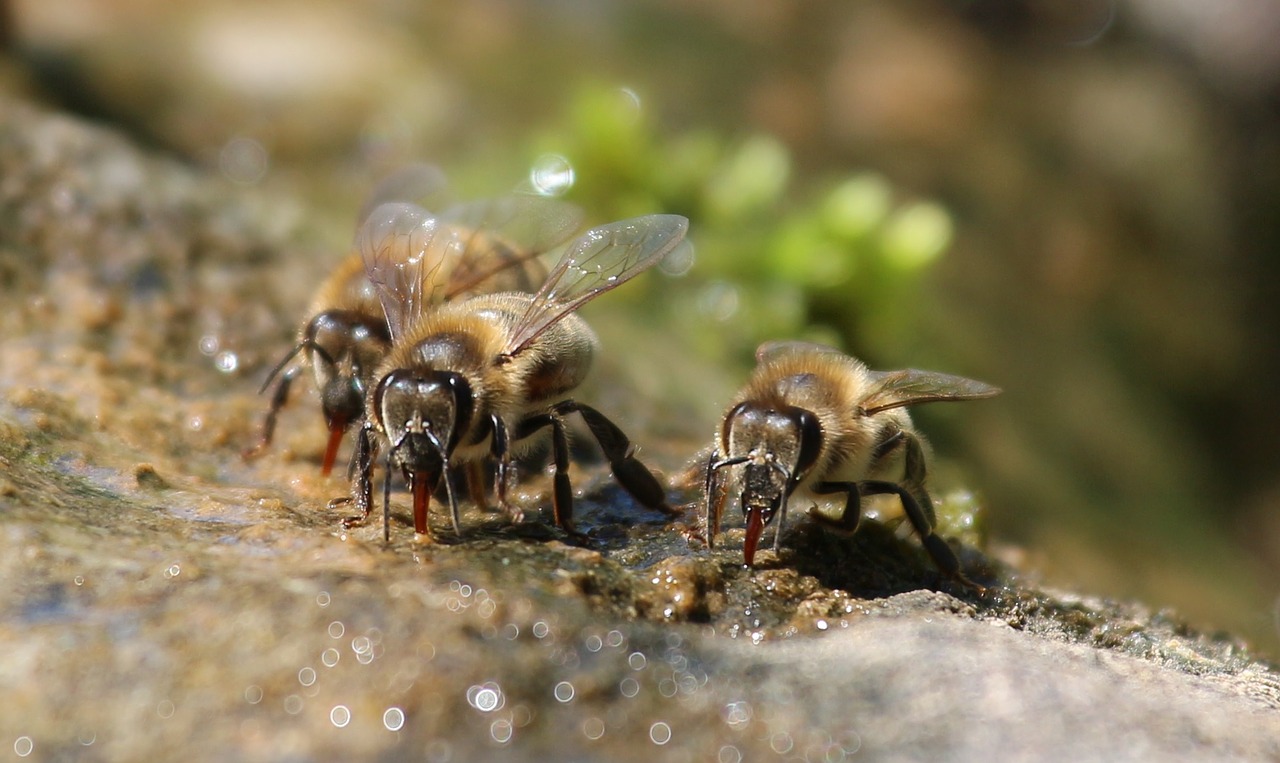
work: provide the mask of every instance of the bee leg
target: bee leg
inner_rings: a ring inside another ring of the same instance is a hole
[[[477,460],[466,464],[465,478],[468,494],[473,504],[482,511],[490,511],[487,501],[484,470],[483,464]]]
[[[916,436],[904,433],[906,450],[905,454],[904,477],[903,483],[916,498],[931,528],[937,526],[936,514],[933,502],[924,486],[927,468],[924,450],[920,439]]]
[[[680,515],[680,511],[667,505],[665,491],[661,484],[651,471],[635,458],[633,445],[623,431],[596,409],[573,400],[566,400],[552,407],[556,414],[565,415],[572,412],[578,412],[599,444],[610,465],[613,475],[622,487],[644,506],[672,515]]]
[[[505,423],[496,415],[492,415],[490,420],[491,438],[490,452],[496,463],[495,472],[495,491],[500,508],[507,513],[513,524],[523,521],[523,512],[510,504],[508,494],[509,485],[514,471],[509,446],[509,434]]]
[[[852,535],[859,528],[861,516],[861,493],[857,482],[818,482],[809,489],[813,492],[819,494],[845,493],[847,497],[844,510],[839,519],[832,519],[816,511],[810,513],[811,518],[824,526],[836,531]]]
[[[918,500],[904,487],[893,482],[881,481],[864,481],[859,484],[860,492],[865,495],[878,494],[894,494],[898,496],[909,520],[920,538],[923,545],[940,571],[952,578],[975,590],[981,590],[981,586],[970,581],[962,572],[958,558],[948,544],[934,532],[934,527]]]
[[[354,504],[359,514],[342,519],[343,528],[349,528],[366,522],[372,508],[372,470],[374,457],[370,430],[366,425],[357,432],[352,464],[353,477],[350,503]],[[389,538],[389,529],[384,528],[384,538]]]
[[[297,376],[301,369],[295,366],[281,376],[273,394],[268,411],[264,419],[259,440],[254,446],[242,451],[242,459],[251,460],[261,456],[271,444],[276,426],[279,413],[287,401],[292,382]]]
[[[568,439],[561,419],[555,413],[545,413],[528,417],[521,422],[514,439],[519,440],[529,436],[544,427],[550,426],[552,430],[552,446],[554,467],[553,478],[553,514],[556,525],[575,538],[581,541],[588,541],[588,536],[575,528],[572,521],[573,499],[571,484],[568,477],[568,471],[570,463]]]

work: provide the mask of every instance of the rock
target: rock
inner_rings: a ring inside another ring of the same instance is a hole
[[[593,548],[574,546],[545,520],[545,478],[521,485],[522,524],[467,507],[460,541],[443,515],[432,515],[436,543],[415,540],[398,494],[390,545],[375,522],[345,533],[328,501],[346,490],[341,480],[322,480],[316,463],[324,436],[312,398],[300,393],[282,415],[282,446],[250,465],[240,460],[266,406],[254,393],[269,367],[288,347],[317,274],[316,255],[290,243],[300,223],[285,201],[260,198],[144,152],[109,132],[11,100],[0,104],[0,285],[5,301],[0,366],[0,603],[1,744],[36,758],[170,759],[699,760],[1277,759],[1280,755],[1280,675],[1229,637],[1199,635],[1165,613],[1035,587],[974,549],[960,548],[967,573],[987,587],[980,593],[940,580],[917,545],[872,522],[850,540],[795,522],[777,554],[762,550],[757,570],[743,569],[737,529],[710,553],[664,519],[636,507],[594,466],[575,466],[580,528],[594,536]],[[685,455],[678,445],[651,444],[658,466],[675,473]]]

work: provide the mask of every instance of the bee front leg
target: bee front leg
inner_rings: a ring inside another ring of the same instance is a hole
[[[667,504],[664,488],[651,471],[635,458],[633,444],[621,429],[596,409],[573,400],[567,400],[553,406],[553,410],[561,416],[575,411],[580,414],[608,460],[615,479],[643,506],[677,516],[680,512]]]
[[[370,514],[372,506],[372,472],[374,456],[370,428],[364,425],[357,433],[352,463],[352,485],[350,502],[354,504],[359,514],[342,519],[343,528],[349,528],[364,523]],[[389,529],[384,528],[384,537],[389,538]]]
[[[262,425],[259,440],[254,446],[242,451],[242,459],[251,460],[259,457],[265,452],[272,442],[280,411],[287,402],[292,382],[300,372],[300,368],[295,366],[281,376],[276,386],[272,396],[269,408]]]
[[[490,415],[491,443],[490,452],[496,463],[495,472],[495,491],[500,508],[507,513],[513,523],[520,523],[523,519],[523,512],[510,504],[508,494],[513,468],[509,445],[509,433],[506,425],[498,415]]]
[[[576,530],[572,522],[573,504],[573,497],[571,485],[568,476],[570,448],[562,420],[555,413],[545,413],[528,417],[520,423],[515,440],[523,439],[548,425],[552,430],[552,445],[554,469],[553,480],[553,513],[555,523],[572,536],[580,540],[588,540],[586,534]]]

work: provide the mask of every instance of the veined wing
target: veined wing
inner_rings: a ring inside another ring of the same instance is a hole
[[[863,409],[868,416],[886,410],[926,402],[967,400],[988,398],[1000,393],[1000,389],[986,383],[958,376],[937,372],[909,369],[889,372],[869,372],[873,390],[863,401]]]
[[[449,300],[468,293],[487,293],[501,291],[531,291],[542,283],[546,270],[536,258],[567,240],[581,224],[582,212],[576,205],[530,194],[511,194],[493,199],[458,204],[441,213],[440,218],[463,242],[459,258],[445,278],[443,299]]]
[[[688,228],[688,219],[677,215],[651,215],[612,223],[591,229],[570,244],[532,300],[529,307],[513,328],[512,338],[503,355],[514,356],[551,326],[595,297],[624,283],[657,263],[683,240]]]
[[[826,345],[796,340],[770,340],[759,345],[755,354],[757,365],[788,355],[798,353],[830,353],[844,355],[838,350]]]
[[[373,210],[382,204],[390,202],[408,202],[430,209],[444,204],[448,182],[446,175],[440,168],[432,164],[419,162],[406,165],[383,178],[375,185],[358,213],[356,224],[361,225]]]
[[[379,205],[371,211],[357,232],[356,247],[361,253],[366,275],[377,291],[393,340],[398,338],[424,314],[439,290],[439,280],[447,263],[456,257],[464,244],[438,218],[418,205],[405,202],[390,202]]]

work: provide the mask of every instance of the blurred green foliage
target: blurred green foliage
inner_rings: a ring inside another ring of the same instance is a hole
[[[885,346],[911,330],[911,297],[926,270],[945,253],[953,237],[949,212],[933,201],[902,197],[881,174],[862,172],[801,183],[795,180],[790,149],[768,134],[730,135],[705,129],[669,130],[633,91],[592,83],[578,88],[554,128],[541,130],[530,142],[523,158],[532,164],[547,154],[565,157],[577,177],[568,197],[585,206],[596,221],[664,210],[690,216],[695,267],[666,287],[672,292],[652,309],[682,312],[692,347],[718,361],[750,358],[759,341],[791,336],[848,347],[853,336]],[[634,292],[633,303],[645,296]]]

